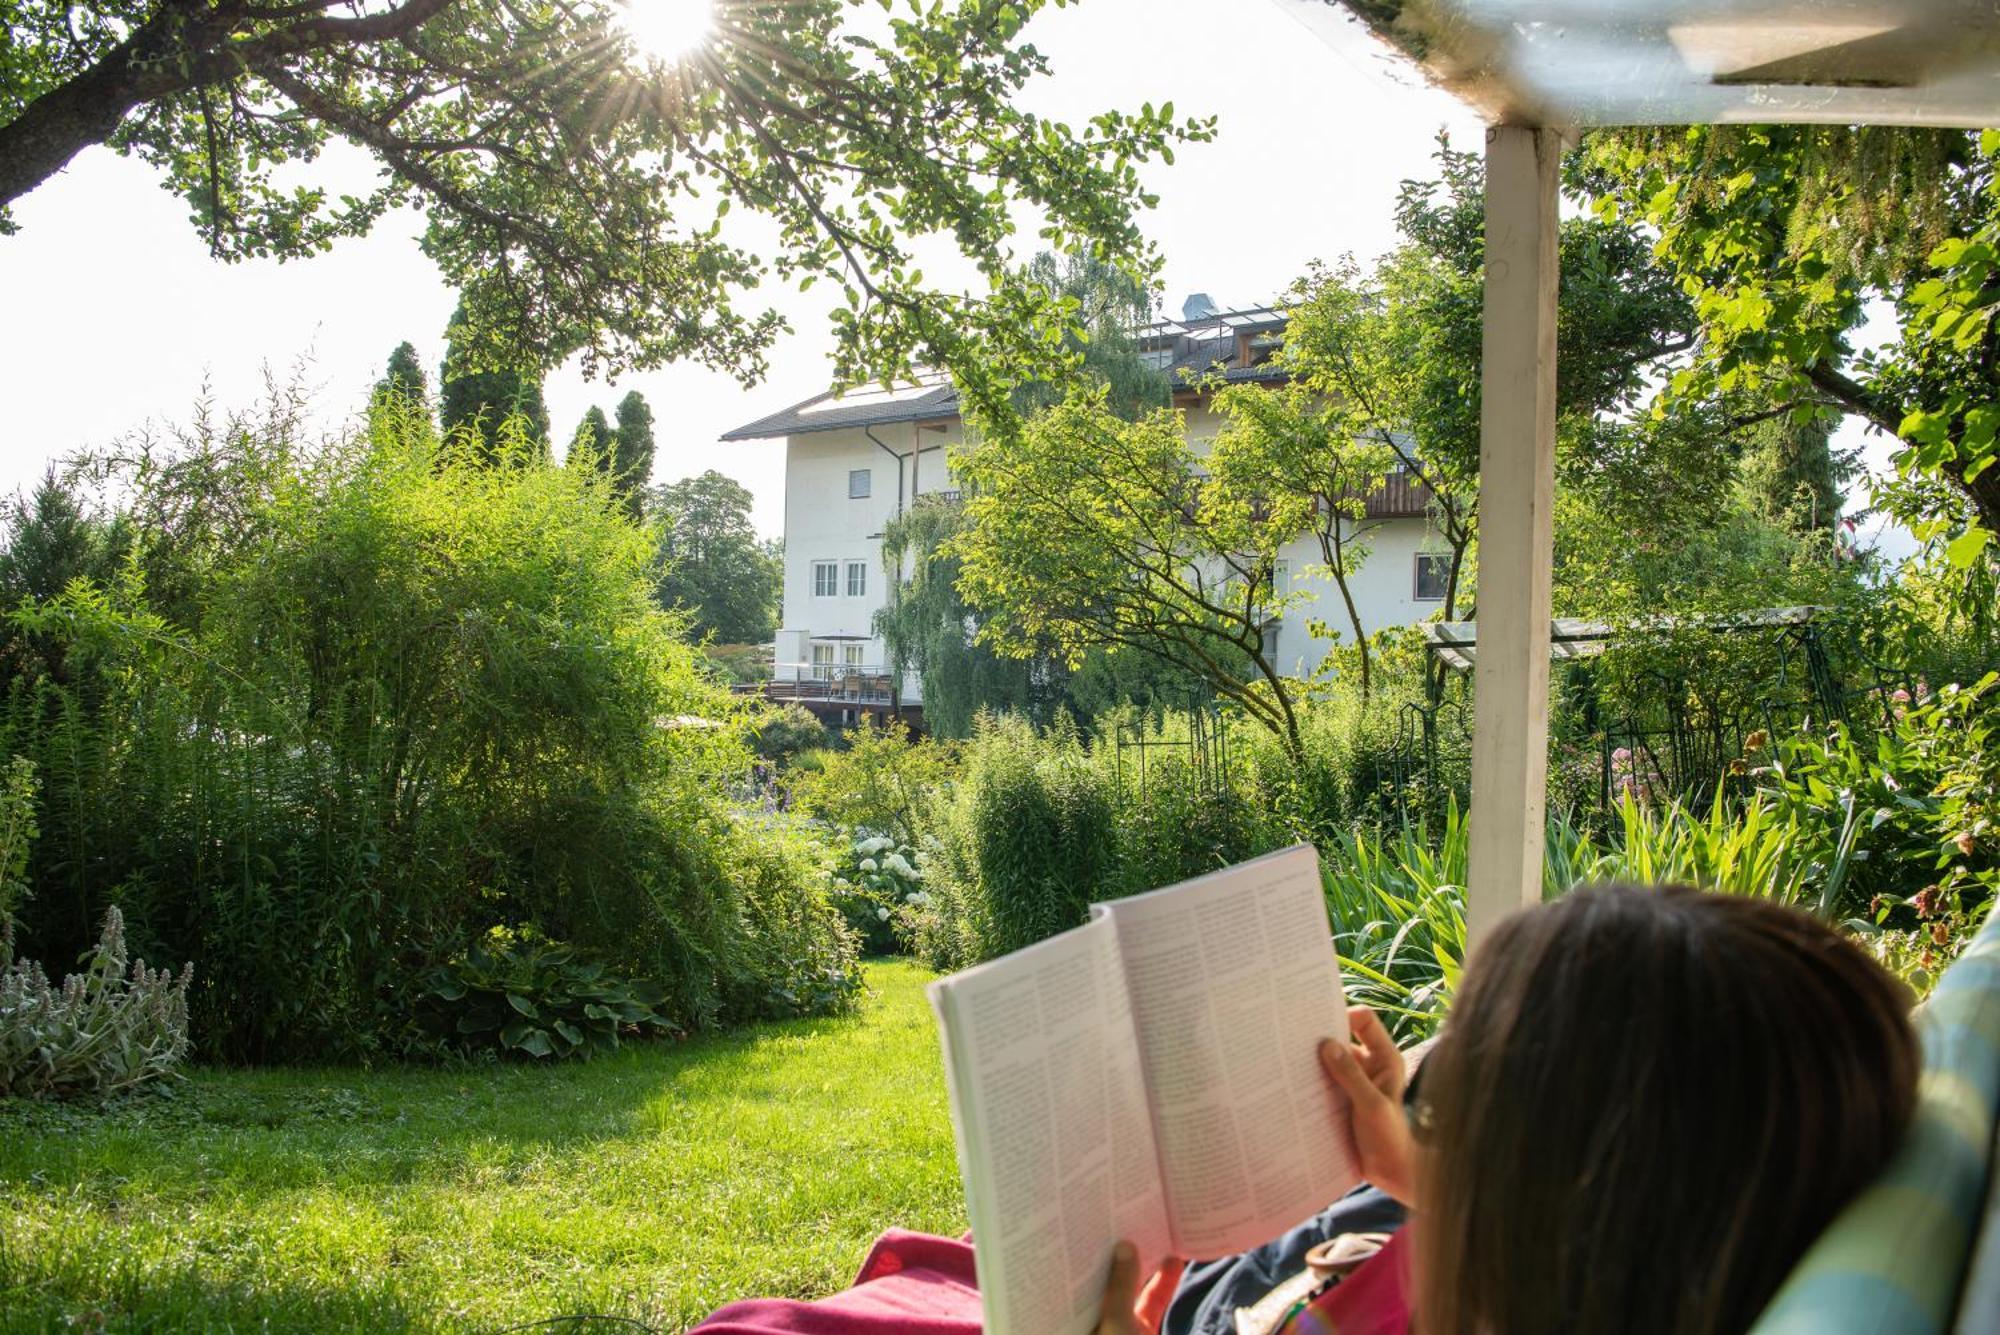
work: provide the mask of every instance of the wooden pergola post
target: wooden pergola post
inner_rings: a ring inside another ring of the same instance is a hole
[[[1559,130],[1498,125],[1487,130],[1485,226],[1486,230],[1475,694],[1467,917],[1470,940],[1479,941],[1501,917],[1540,900],[1545,829],[1555,445],[1558,177],[1563,138]]]

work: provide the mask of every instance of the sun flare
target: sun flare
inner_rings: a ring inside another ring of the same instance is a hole
[[[713,0],[623,0],[623,26],[641,55],[665,64],[676,64],[695,52],[713,33]]]

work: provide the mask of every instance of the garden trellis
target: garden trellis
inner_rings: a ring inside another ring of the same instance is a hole
[[[1698,618],[1666,618],[1630,625],[1563,617],[1549,623],[1550,654],[1563,726],[1556,726],[1551,758],[1558,802],[1572,816],[1608,817],[1626,791],[1705,808],[1720,791],[1750,791],[1746,752],[1755,733],[1777,737],[1797,727],[1844,723],[1863,731],[1892,726],[1897,706],[1922,694],[1924,685],[1908,667],[1886,661],[1872,650],[1869,628],[1812,607],[1787,607]],[[1436,820],[1451,784],[1440,769],[1472,740],[1471,722],[1456,698],[1403,706],[1391,786],[1398,814]],[[1428,654],[1454,671],[1474,672],[1479,652],[1477,623],[1429,623],[1424,629]],[[1607,699],[1600,660],[1615,654],[1629,683]],[[1709,659],[1710,681],[1690,667],[1689,647],[1698,645]]]

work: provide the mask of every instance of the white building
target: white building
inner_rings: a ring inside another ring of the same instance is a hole
[[[880,545],[886,524],[922,497],[956,498],[950,455],[963,438],[955,390],[941,378],[910,386],[822,395],[724,434],[722,440],[785,439],[787,444],[783,606],[769,695],[797,699],[834,722],[854,722],[862,713],[915,715],[921,709],[921,684],[913,672],[896,681],[873,619],[889,598]],[[1349,583],[1366,632],[1426,620],[1442,605],[1447,546],[1431,527],[1426,489],[1400,474],[1367,503],[1371,553]],[[1284,318],[1268,308],[1219,313],[1198,296],[1189,300],[1183,319],[1156,324],[1141,332],[1141,350],[1180,387],[1173,396],[1197,449],[1222,426],[1205,393],[1186,387],[1186,378],[1217,370],[1228,382],[1278,382],[1284,374],[1270,359],[1281,342]],[[1302,534],[1280,556],[1281,592],[1309,592],[1277,628],[1277,654],[1301,677],[1317,669],[1330,645],[1305,629],[1315,619],[1335,628],[1348,626],[1346,610],[1311,537]]]

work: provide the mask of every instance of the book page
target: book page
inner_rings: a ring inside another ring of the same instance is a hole
[[[1103,907],[1115,924],[1147,1083],[1176,1254],[1196,1258],[1216,1257],[1260,1245],[1324,1208],[1360,1180],[1344,1096],[1333,1091],[1319,1065],[1316,1046],[1323,1037],[1347,1037],[1345,1006],[1314,850],[1298,846],[1161,891],[1114,902]]]
[[[940,1020],[988,1335],[1085,1335],[1095,1328],[1112,1246],[1121,1238],[1132,1240],[1148,1267],[1167,1255],[1169,1232],[1134,1030],[1112,923],[1100,918],[1081,928],[931,985],[931,998]]]

